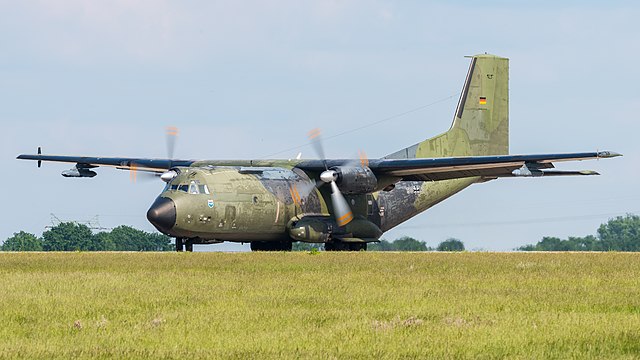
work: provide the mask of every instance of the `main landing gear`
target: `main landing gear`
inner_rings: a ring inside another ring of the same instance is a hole
[[[176,238],[175,241],[176,251],[181,253],[184,249],[188,252],[193,252],[193,242],[191,239],[185,238]]]
[[[367,251],[367,243],[362,242],[351,242],[333,241],[325,243],[325,251]]]
[[[250,246],[252,251],[292,251],[292,241],[251,241]]]

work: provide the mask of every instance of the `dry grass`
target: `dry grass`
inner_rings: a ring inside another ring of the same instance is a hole
[[[313,255],[304,253],[6,253],[0,254],[0,358],[401,358],[640,358],[640,254],[604,253],[561,254],[525,253],[324,253]]]

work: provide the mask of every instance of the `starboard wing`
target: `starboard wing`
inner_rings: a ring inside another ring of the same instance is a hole
[[[617,157],[622,155],[608,151],[594,152],[555,154],[480,156],[437,158],[385,159],[369,160],[369,167],[376,176],[386,175],[400,178],[406,181],[434,181],[478,176],[488,178],[526,176],[598,175],[598,173],[590,170],[570,171],[546,170],[554,168],[553,162],[578,161],[592,159]],[[297,167],[309,171],[323,171],[325,167],[325,162],[319,160],[303,161]],[[354,162],[354,160],[326,160],[326,166],[330,168]]]

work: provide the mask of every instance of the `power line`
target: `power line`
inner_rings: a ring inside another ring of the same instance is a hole
[[[72,220],[62,220],[57,216],[51,212],[51,225],[45,226],[45,229],[50,229],[58,226],[62,223],[66,222],[70,222],[79,225],[86,225],[89,229],[94,230],[102,231],[109,230],[113,229],[101,226],[98,215],[97,215],[90,219],[84,221]]]
[[[609,213],[585,215],[558,217],[548,218],[526,219],[506,221],[471,222],[467,223],[448,223],[438,224],[407,226],[398,226],[398,228],[407,229],[441,228],[464,227],[496,226],[509,225],[531,224],[548,223],[558,223],[591,219],[596,219],[604,217],[621,216],[632,213],[640,213],[637,211],[632,212],[618,213]]]
[[[421,106],[396,114],[358,127],[339,133],[329,136],[323,138],[326,139],[331,139],[365,129],[379,124],[388,121],[402,117],[415,112],[419,111],[437,104],[451,99],[460,95],[460,93],[456,93],[451,95]],[[306,142],[306,143],[285,149],[262,157],[260,158],[265,159],[272,158],[273,156],[299,149],[308,146],[313,142]]]

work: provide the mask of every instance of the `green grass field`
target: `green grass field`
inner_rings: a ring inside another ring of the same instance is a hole
[[[607,253],[360,253],[0,253],[0,358],[353,358],[640,358],[640,254]]]

